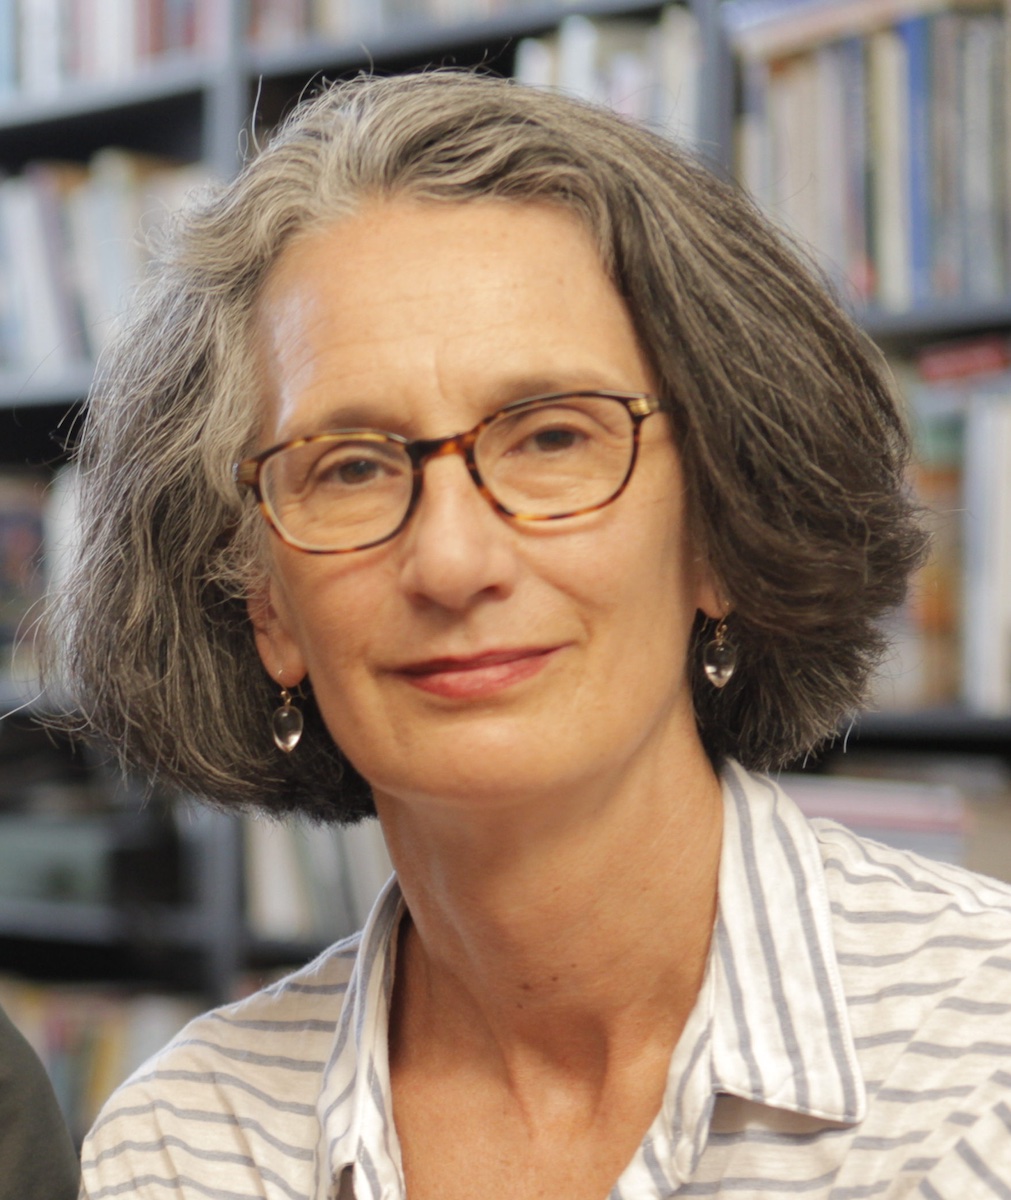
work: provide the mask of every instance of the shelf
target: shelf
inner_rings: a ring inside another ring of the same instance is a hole
[[[131,78],[121,81],[71,81],[57,91],[47,95],[14,94],[3,98],[0,137],[9,130],[69,120],[75,121],[105,116],[125,108],[155,104],[183,96],[198,94],[206,88],[213,75],[205,59],[194,56],[178,56],[151,63]]]
[[[1011,715],[991,716],[974,713],[963,708],[947,708],[930,710],[897,712],[877,712],[862,714],[847,737],[841,737],[834,748],[840,749],[844,739],[849,746],[891,746],[929,750],[947,750],[958,749],[973,753],[988,752],[1011,757]]]
[[[282,966],[307,962],[321,953],[327,948],[328,943],[320,940],[311,940],[265,939],[247,933],[243,948],[243,961],[259,967]]]
[[[202,126],[214,79],[207,63],[189,58],[160,63],[125,83],[73,83],[49,96],[14,96],[0,103],[0,157],[7,173],[16,173],[29,161],[50,158],[84,161],[103,146],[113,145],[172,156],[183,161],[198,161],[204,154]]]
[[[243,63],[250,74],[270,77],[313,73],[321,67],[350,68],[376,62],[386,65],[420,61],[487,43],[502,45],[520,37],[543,34],[555,28],[564,17],[575,14],[604,17],[655,15],[662,5],[641,0],[585,0],[581,3],[563,4],[535,4],[493,17],[473,18],[449,24],[439,24],[424,20],[401,20],[396,30],[337,41],[315,37],[281,50],[248,49]]]
[[[874,339],[891,347],[914,345],[928,340],[949,339],[972,332],[1011,328],[1011,296],[991,301],[983,301],[968,299],[953,299],[933,302],[904,312],[891,313],[876,309],[857,311],[856,316],[863,328]]]
[[[0,904],[0,937],[14,937],[109,946],[123,942],[128,935],[129,923],[124,913],[108,905],[1,899]]]
[[[109,946],[145,942],[173,949],[200,950],[208,940],[206,914],[191,906],[170,907],[164,905],[148,908],[118,904],[98,904],[1,898],[0,903],[0,937]],[[320,948],[300,945],[285,949],[317,952]],[[275,945],[270,948],[277,954],[281,948]]]
[[[44,365],[34,370],[28,367],[20,368],[9,368],[0,370],[0,408],[69,406],[85,398],[90,388],[95,368],[91,362],[79,362],[57,373],[47,371]]]

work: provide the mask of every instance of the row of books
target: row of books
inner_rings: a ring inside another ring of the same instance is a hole
[[[88,164],[45,160],[28,164],[20,175],[0,180],[0,369],[56,378],[80,362],[93,360],[103,347],[148,257],[141,231],[151,232],[205,175],[200,168],[112,147],[98,151]]]
[[[577,14],[565,16],[554,33],[543,37],[521,39],[516,48],[514,75],[524,84],[555,88],[610,108],[692,145],[697,141],[699,117],[700,30],[694,13],[682,5],[667,5],[656,18],[593,18]]]
[[[1011,882],[1011,765],[997,755],[936,753],[914,754],[840,746],[823,761],[823,773],[782,774],[779,782],[809,818],[831,819],[876,842],[967,868]]]
[[[404,26],[460,24],[520,12],[525,8],[543,7],[543,0],[251,0],[248,9],[247,35],[251,44],[269,48],[281,44],[317,38],[340,41],[391,34]]]
[[[81,985],[44,985],[6,976],[0,978],[0,1005],[32,1046],[44,1064],[72,1134],[80,1142],[109,1094],[203,1008],[196,999],[169,994],[145,993]]]
[[[1011,713],[1011,342],[995,335],[925,349],[911,362],[896,365],[896,373],[907,396],[917,447],[913,484],[926,511],[933,538],[930,559],[914,581],[908,604],[893,622],[893,652],[879,681],[876,705],[889,710],[960,705],[983,715],[999,716]]]
[[[169,57],[211,53],[222,46],[227,30],[228,0],[0,0],[0,95],[21,94],[31,98],[50,97],[74,82],[118,83]]]
[[[378,822],[370,820],[348,828],[248,817],[244,819],[245,918],[251,935],[266,942],[325,945],[361,929],[379,892],[393,871]]]
[[[1009,185],[1008,19],[1000,0],[835,0],[736,0],[725,10],[729,29],[742,63],[743,93],[737,140],[738,175],[764,206],[813,249],[853,301],[895,312],[947,298],[994,299],[1011,291],[1011,191]]]

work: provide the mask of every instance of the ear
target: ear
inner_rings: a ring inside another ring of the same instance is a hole
[[[268,579],[258,591],[246,598],[247,610],[254,632],[254,638],[260,658],[268,674],[279,686],[293,688],[305,678],[307,669],[299,644],[294,635],[292,623],[282,596],[273,580]]]

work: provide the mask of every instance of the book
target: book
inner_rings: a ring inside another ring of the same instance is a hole
[[[932,19],[930,27],[930,107],[931,173],[930,177],[931,231],[931,293],[938,297],[959,296],[963,285],[962,238],[964,215],[962,206],[960,88],[962,17],[954,13],[940,13]]]
[[[699,125],[700,34],[697,16],[677,4],[664,7],[657,21],[614,17],[598,18],[577,14],[564,16],[554,34],[519,39],[514,56],[513,76],[526,86],[555,87],[568,93],[605,106],[691,146],[697,145]]]
[[[46,219],[36,191],[26,176],[16,176],[0,181],[0,237],[3,243],[3,258],[8,271],[6,324],[8,328],[5,349],[9,356],[5,366],[18,368],[40,377],[56,377],[75,360],[75,345],[64,325],[66,306],[59,282],[51,273]]]
[[[96,358],[110,339],[149,258],[147,241],[206,175],[199,165],[177,163],[170,159],[106,146],[90,158],[86,183],[65,196],[66,255],[73,265],[86,346],[91,356]]]
[[[1011,713],[1011,339],[993,335],[940,344],[923,350],[911,368],[898,371],[910,409],[915,451],[911,480],[932,538],[929,559],[912,580],[908,602],[889,627],[896,644],[874,690],[876,708],[942,708],[961,704],[989,716]]]
[[[65,77],[68,25],[61,7],[61,0],[20,0],[18,7],[18,78],[20,89],[32,97],[48,97],[58,93]]]
[[[88,185],[88,169],[80,163],[58,161],[37,161],[26,164],[23,174],[33,195],[42,232],[41,244],[42,256],[38,266],[45,274],[52,292],[56,322],[55,332],[62,348],[61,359],[66,362],[83,361],[89,353],[84,330],[80,280],[77,274],[80,259],[70,251],[71,231],[69,221],[69,212],[75,194]]]
[[[290,819],[283,822],[250,816],[244,820],[246,916],[250,931],[259,938],[273,942],[324,946],[361,928],[392,869],[378,821],[369,821],[345,828],[329,825],[314,825]]]
[[[938,816],[938,796],[947,792],[950,799],[940,801],[941,813],[947,806],[952,854],[927,855],[933,857],[948,857],[972,870],[1011,883],[1011,856],[1007,853],[1011,839],[1011,766],[997,755],[949,752],[914,753],[864,747],[858,743],[843,753],[833,753],[825,766],[831,777],[842,776],[849,780],[926,786],[929,798],[927,816]],[[874,831],[869,829],[868,836],[875,837]]]
[[[393,870],[378,820],[367,820],[346,828],[341,833],[342,860],[347,879],[352,918],[357,928],[362,926],[381,889],[388,880]]]
[[[687,7],[670,3],[663,8],[658,20],[647,34],[647,51],[655,78],[651,111],[647,118],[651,124],[673,138],[690,146],[698,145],[700,121],[700,73],[702,62],[701,35],[697,16]]]
[[[974,390],[967,402],[965,438],[965,531],[963,699],[972,710],[992,716],[1011,712],[1011,485],[1011,376],[1001,376]]]
[[[855,36],[865,36],[909,18],[941,10],[951,5],[952,0],[727,0],[723,7],[722,20],[736,51],[744,57],[775,57],[796,54],[823,43]]]
[[[602,104],[633,117],[648,118],[652,106],[651,75],[647,66],[649,21],[628,19],[600,19],[574,14],[560,20],[557,36],[557,61],[555,86],[567,93],[592,102]]]
[[[844,293],[857,304],[869,302],[876,290],[870,238],[867,108],[866,60],[863,40],[852,36],[836,43],[834,49],[840,98],[840,114],[839,145],[842,149],[843,179],[840,200],[842,208],[843,278]]]
[[[910,146],[908,101],[908,51],[897,29],[887,28],[875,32],[868,37],[868,85],[870,145],[874,160],[873,181],[873,252],[876,265],[876,300],[885,309],[899,311],[909,308],[913,296],[909,231],[911,225],[909,208]]]
[[[1011,166],[1007,142],[1011,128],[1009,3],[1000,10],[991,0],[856,0],[791,4],[786,0],[737,0],[726,7],[726,20],[741,57],[743,106],[737,141],[740,175],[766,209],[815,249],[852,304],[898,312],[959,296],[984,303],[1002,298],[1011,284]]]
[[[936,387],[923,388],[913,399],[917,453],[912,478],[917,498],[926,510],[925,524],[931,537],[930,556],[911,585],[909,612],[917,640],[918,676],[914,706],[941,707],[957,704],[961,699],[963,650],[964,498],[965,416],[963,397],[957,389]]]
[[[1005,199],[1002,188],[1004,169],[1001,147],[1003,142],[1003,56],[1001,52],[1002,21],[995,15],[980,15],[965,18],[961,43],[961,162],[962,196],[961,213],[964,292],[975,299],[988,300],[1001,296],[1004,291],[1003,211]]]
[[[930,19],[920,14],[898,22],[896,29],[904,48],[908,152],[906,181],[908,225],[910,299],[914,303],[926,302],[933,293],[931,208],[932,150],[930,93],[932,84],[930,69]]]
[[[202,1010],[200,1003],[190,996],[132,990],[122,987],[39,983],[4,975],[0,980],[0,1003],[39,1057],[47,1071],[72,1136],[80,1142],[111,1092]]]
[[[313,922],[307,884],[296,849],[293,831],[284,824],[265,817],[254,816],[244,819],[244,863],[247,924],[255,936],[267,940],[299,942],[309,940],[313,933]]]
[[[777,198],[772,214],[810,247],[817,249],[820,229],[819,212],[819,181],[817,148],[818,128],[817,120],[818,80],[816,59],[805,56],[773,63],[769,81],[769,109],[772,126],[773,164],[772,169],[777,187]]]

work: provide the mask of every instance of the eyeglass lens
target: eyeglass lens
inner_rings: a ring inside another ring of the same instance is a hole
[[[624,404],[615,398],[579,395],[503,410],[481,429],[474,445],[474,462],[484,486],[500,507],[519,519],[538,520],[578,514],[606,503],[622,488],[631,465],[635,442],[634,423]],[[365,546],[389,537],[402,523],[410,507],[414,488],[414,467],[405,443],[386,434],[370,432],[325,434],[277,452],[264,462],[259,483],[267,506],[283,534],[305,548],[334,551]]]

